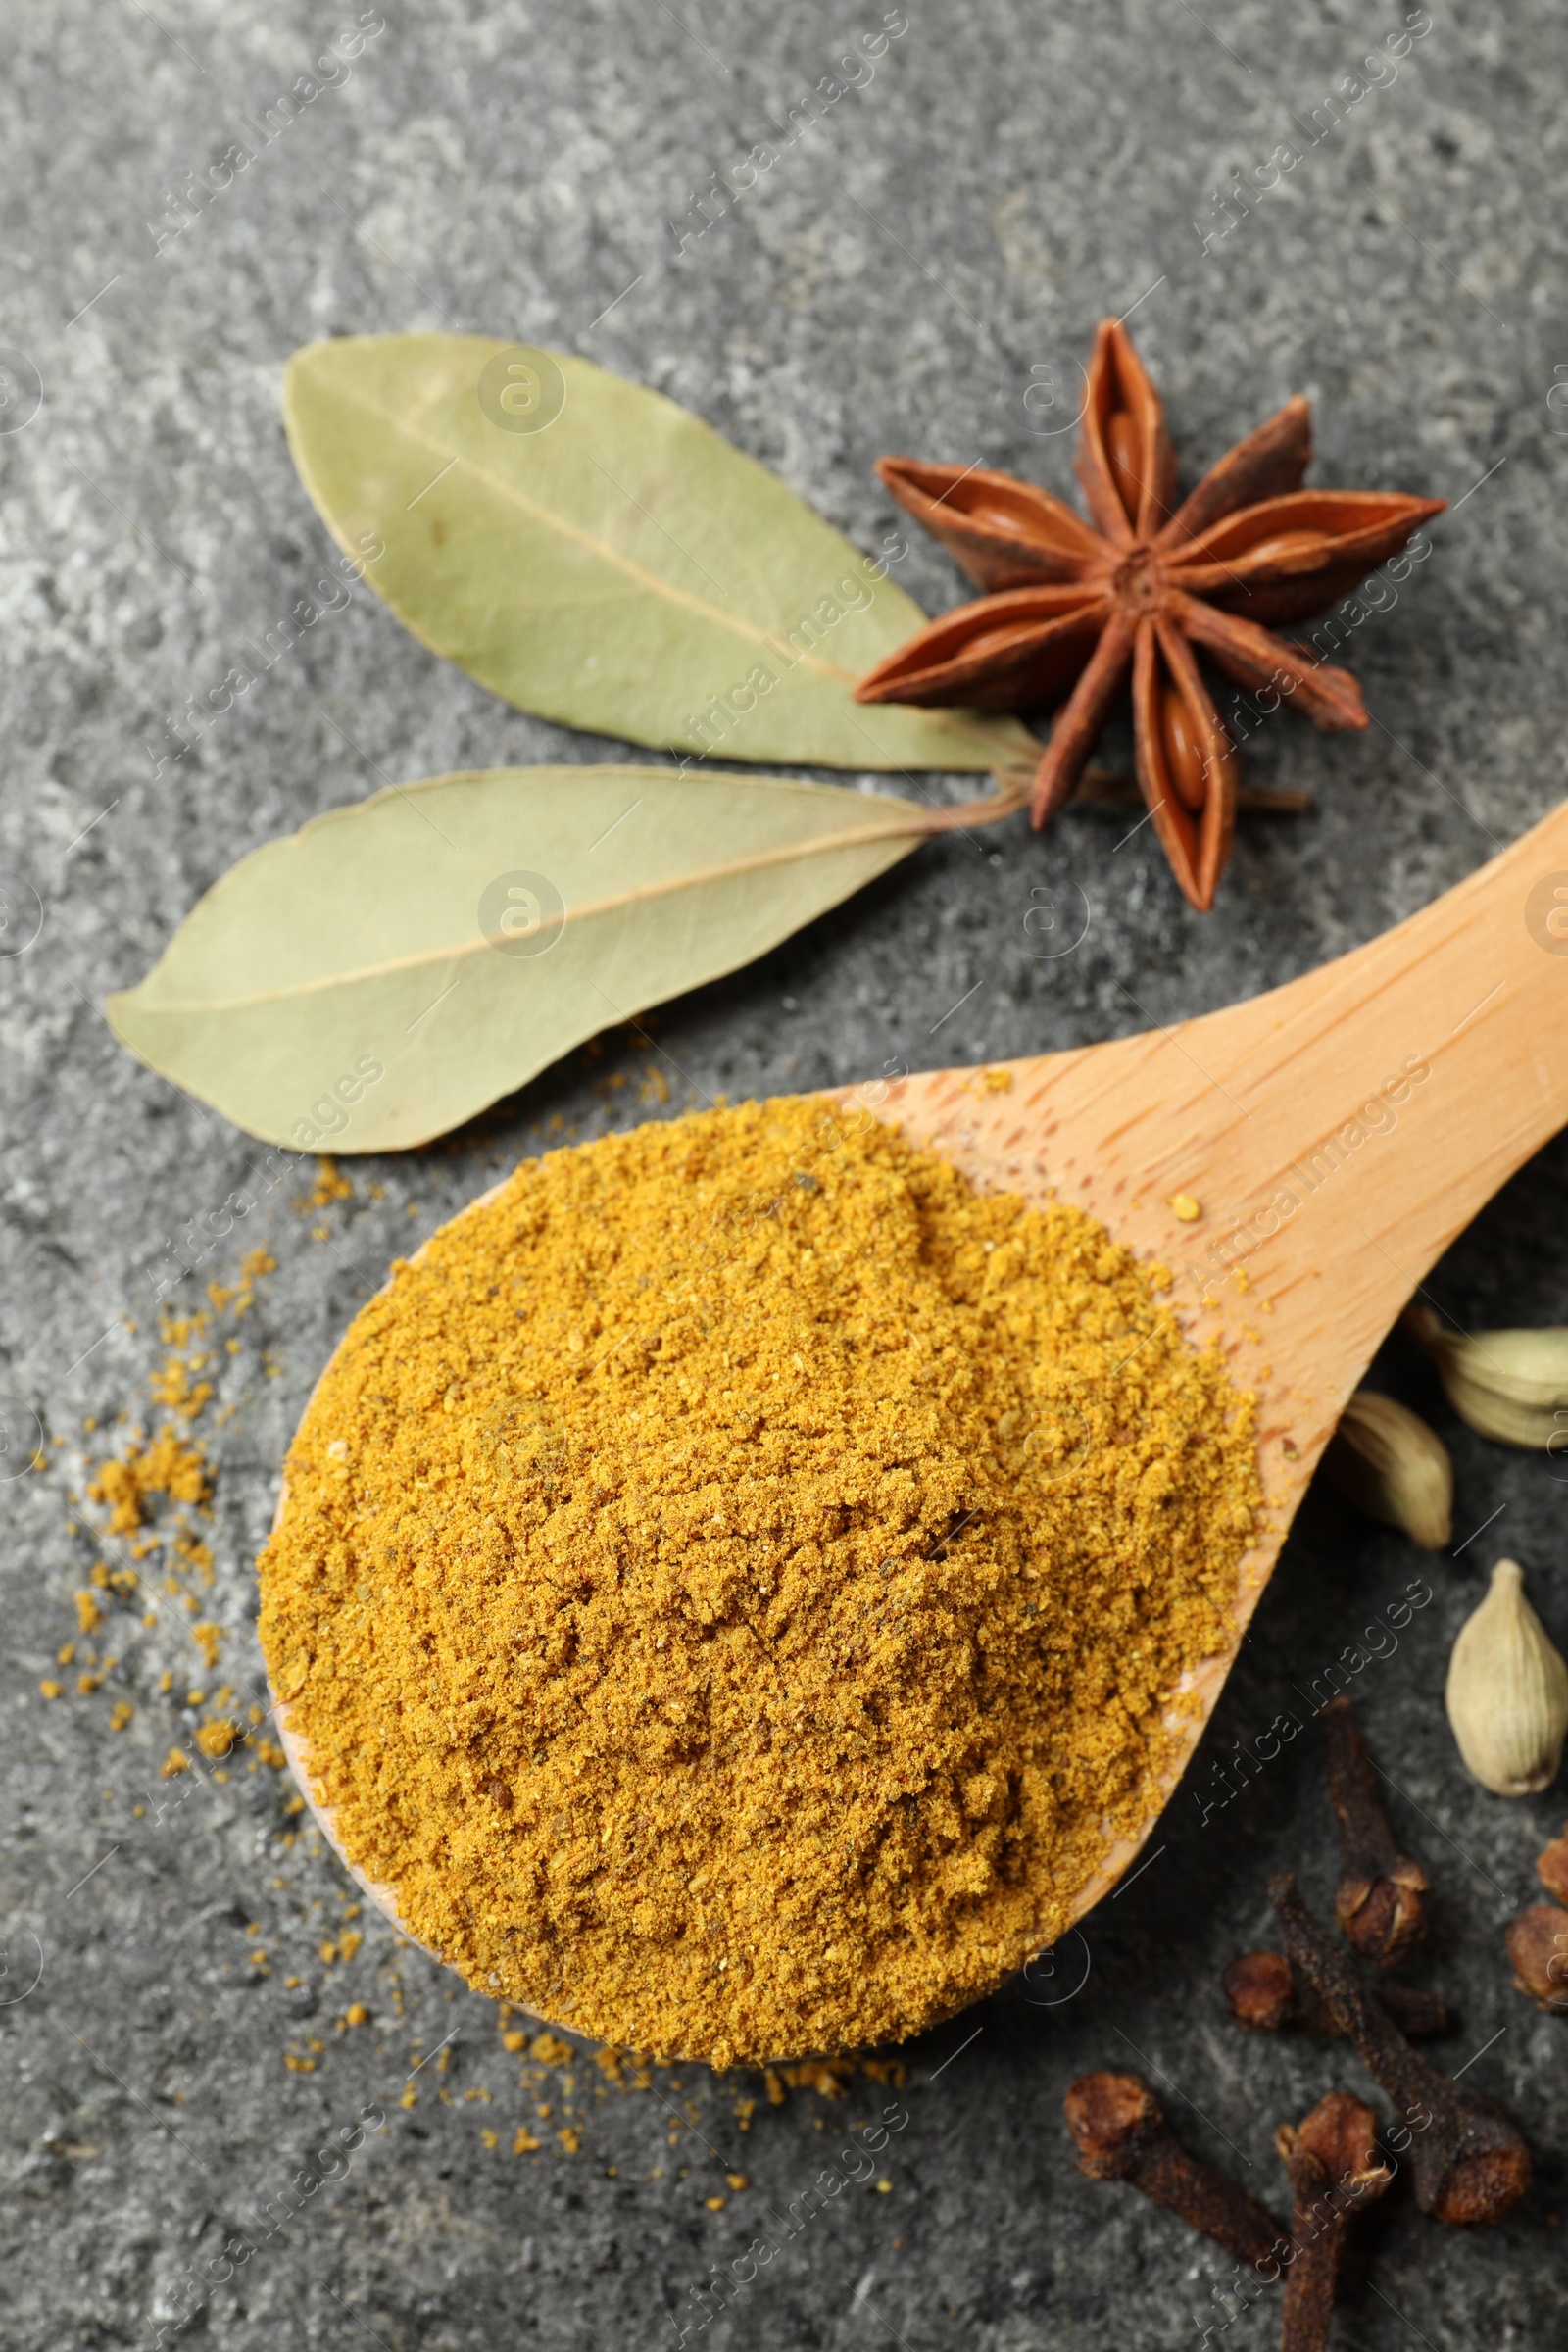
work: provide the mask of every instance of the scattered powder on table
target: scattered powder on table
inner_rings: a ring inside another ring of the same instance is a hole
[[[123,1458],[109,1458],[102,1463],[86,1490],[89,1498],[109,1506],[108,1534],[133,1534],[147,1517],[146,1497],[160,1494],[177,1501],[200,1505],[206,1502],[210,1490],[210,1467],[200,1447],[179,1438],[168,1427],[155,1439],[131,1446]]]
[[[262,1642],[347,1856],[394,1893],[405,1925],[480,1987],[604,2040],[728,2065],[841,2050],[906,2036],[988,1991],[1056,1936],[1114,1835],[1139,1826],[1177,1742],[1180,1678],[1227,1641],[1227,1610],[1258,1505],[1250,1398],[1232,1389],[1217,1351],[1196,1352],[1157,1295],[1169,1285],[1076,1209],[977,1194],[948,1165],[870,1118],[806,1102],[745,1105],[642,1128],[536,1159],[436,1235],[358,1316],[319,1385],[288,1457],[285,1510],[262,1560]]]

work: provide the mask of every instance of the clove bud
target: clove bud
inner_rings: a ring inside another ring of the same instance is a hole
[[[1309,1984],[1298,1981],[1286,1955],[1267,1949],[1241,1954],[1226,1967],[1221,1986],[1237,2022],[1250,2030],[1272,2032],[1290,2025],[1323,2038],[1343,2037],[1339,2025]],[[1439,1993],[1391,1984],[1381,1988],[1378,1996],[1405,2036],[1420,2037],[1446,2034],[1451,2022],[1447,2003]]]
[[[1413,1412],[1394,1398],[1363,1389],[1350,1396],[1323,1457],[1323,1474],[1331,1487],[1364,1515],[1400,1529],[1418,1545],[1429,1550],[1445,1549],[1450,1541],[1453,1480],[1450,1457],[1441,1439]]]
[[[1281,2234],[1269,2214],[1228,2177],[1187,2152],[1171,2133],[1155,2095],[1139,2076],[1102,2071],[1083,2077],[1070,2085],[1063,2102],[1067,2124],[1078,2150],[1079,2168],[1089,2179],[1125,2180],[1223,2246],[1239,2264],[1259,2268],[1277,2259]]]
[[[1548,2014],[1568,2015],[1568,1911],[1555,1904],[1539,1904],[1524,1911],[1511,1922],[1506,1932],[1506,1943],[1517,1988],[1536,2000],[1538,2007]]]
[[[1344,1872],[1336,1895],[1336,1916],[1346,1938],[1362,1958],[1383,1969],[1400,1964],[1423,1938],[1426,1923],[1423,1899],[1431,1885],[1422,1867],[1398,1849],[1384,1813],[1373,1767],[1348,1700],[1342,1696],[1331,1701],[1319,1713],[1329,1790],[1340,1839]]]
[[[1568,1828],[1564,1834],[1545,1847],[1538,1859],[1537,1866],[1538,1875],[1546,1890],[1568,1905]]]
[[[1326,2344],[1348,2222],[1359,2208],[1384,2192],[1394,2177],[1377,2152],[1375,2116],[1365,2103],[1345,2092],[1330,2092],[1317,2104],[1298,2129],[1282,2125],[1274,2141],[1293,2187],[1292,2250],[1282,2320],[1281,2352],[1322,2352]]]
[[[1349,1960],[1308,1911],[1292,1874],[1270,1880],[1267,1893],[1283,1927],[1288,1955],[1298,1975],[1311,1984],[1367,2068],[1395,2105],[1408,2135],[1410,2172],[1418,2205],[1446,2225],[1466,2226],[1496,2221],[1522,2197],[1532,2178],[1529,2151],[1515,2125],[1491,2103],[1464,2092],[1408,2044],[1379,1999],[1361,1981]]]
[[[1568,1668],[1524,1594],[1522,1570],[1513,1560],[1496,1563],[1488,1595],[1460,1630],[1451,1654],[1446,1690],[1446,1710],[1465,1765],[1477,1781],[1496,1794],[1516,1796],[1544,1790],[1556,1777],[1568,1729]]]
[[[1520,1447],[1559,1447],[1568,1441],[1568,1328],[1513,1329],[1467,1334],[1446,1330],[1431,1307],[1412,1306],[1403,1318],[1406,1328],[1430,1351],[1448,1400],[1459,1417],[1480,1434]]]

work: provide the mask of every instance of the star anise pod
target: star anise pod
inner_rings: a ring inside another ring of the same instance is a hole
[[[1263,624],[1296,624],[1321,615],[1408,541],[1446,502],[1391,494],[1300,489],[1311,455],[1310,405],[1298,396],[1227,453],[1180,505],[1162,405],[1119,322],[1105,319],[1097,330],[1076,464],[1095,527],[1048,492],[1000,471],[887,457],[876,467],[887,488],[989,594],[933,621],[858,683],[856,699],[1016,711],[1065,697],[1035,777],[1031,815],[1037,828],[1067,800],[1131,671],[1138,782],[1174,873],[1194,907],[1207,911],[1231,850],[1238,760],[1193,651],[1246,688],[1275,692],[1328,731],[1368,725],[1355,678]]]

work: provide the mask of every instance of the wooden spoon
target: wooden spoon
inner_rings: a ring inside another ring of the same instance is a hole
[[[1379,939],[1272,992],[1206,1016],[1100,1045],[974,1070],[946,1069],[849,1094],[958,1166],[980,1188],[1079,1205],[1139,1253],[1177,1270],[1171,1304],[1195,1344],[1218,1337],[1237,1384],[1257,1394],[1266,1531],[1242,1563],[1228,1642],[1193,1678],[1200,1700],[1139,1834],[1113,1845],[1076,1902],[1080,1918],[1114,1886],[1152,1830],[1200,1738],[1320,1453],[1382,1339],[1433,1261],[1528,1156],[1568,1120],[1568,808],[1561,809],[1430,906]],[[341,1855],[330,1816],[316,1803],[302,1733],[279,1705],[279,1736],[320,1827]],[[353,1875],[395,1923],[396,1893]]]

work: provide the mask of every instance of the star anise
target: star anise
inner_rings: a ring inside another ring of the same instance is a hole
[[[859,682],[856,699],[1016,711],[1063,700],[1034,781],[1031,817],[1037,828],[1067,800],[1131,671],[1138,782],[1173,871],[1193,906],[1207,911],[1230,852],[1238,757],[1200,669],[1194,647],[1235,682],[1287,699],[1326,731],[1369,724],[1355,678],[1262,624],[1296,624],[1321,615],[1408,541],[1446,502],[1395,494],[1299,489],[1311,456],[1310,404],[1298,396],[1226,454],[1179,506],[1175,502],[1175,462],[1160,401],[1118,321],[1103,320],[1096,333],[1076,464],[1095,527],[1048,492],[1000,471],[883,458],[876,468],[890,492],[989,593],[931,623]]]

